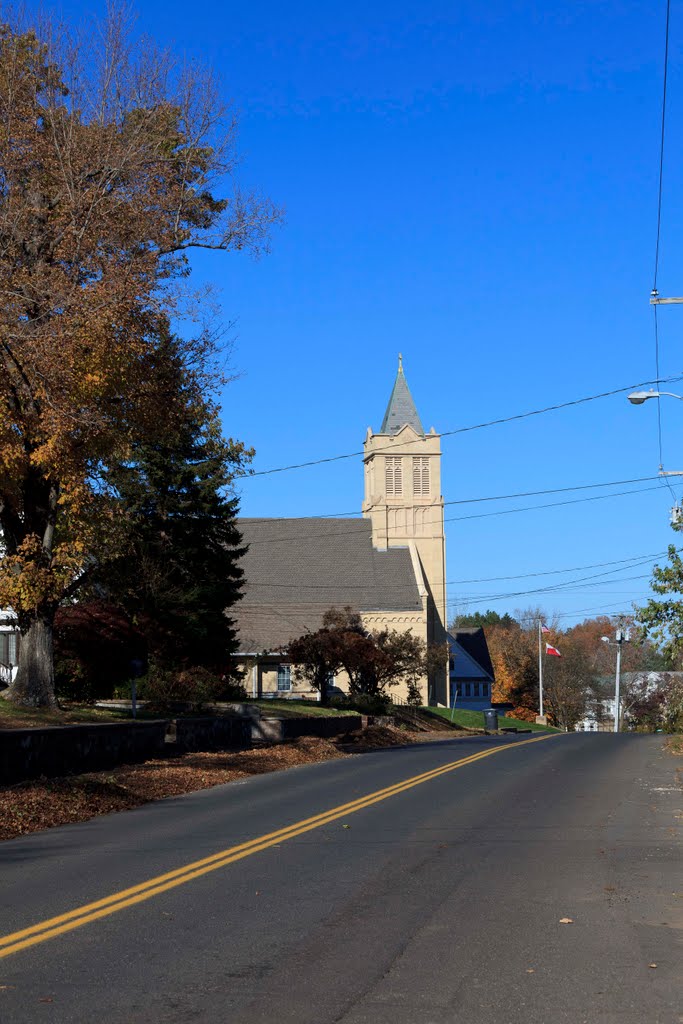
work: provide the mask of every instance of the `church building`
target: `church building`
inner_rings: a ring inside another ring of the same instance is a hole
[[[429,643],[447,643],[444,513],[441,492],[441,439],[433,428],[426,434],[408,387],[399,356],[399,368],[379,433],[369,428],[364,441],[364,498],[361,518],[240,518],[239,526],[248,549],[242,561],[245,578],[244,596],[232,612],[239,632],[239,658],[248,668],[247,687],[253,697],[270,695],[315,696],[287,662],[284,652],[290,640],[320,628],[325,611],[349,606],[359,613],[366,628],[373,631],[385,628],[410,631]],[[448,704],[448,665],[444,657],[444,666],[422,682],[423,701],[433,704]],[[405,698],[403,687],[392,687],[391,693]],[[329,682],[345,690],[344,677]]]

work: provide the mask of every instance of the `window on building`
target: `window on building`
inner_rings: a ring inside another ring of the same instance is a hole
[[[402,460],[398,457],[388,457],[385,459],[386,485],[386,494],[389,496],[402,496]]]
[[[17,665],[17,632],[3,632],[0,632],[0,664],[9,665]]]
[[[430,492],[429,467],[429,459],[426,457],[413,457],[413,493],[417,496],[428,496]]]
[[[281,665],[278,667],[277,686],[278,691],[287,691],[291,690],[291,667],[288,665]]]

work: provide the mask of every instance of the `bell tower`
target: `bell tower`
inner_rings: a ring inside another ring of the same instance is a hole
[[[444,504],[441,492],[441,457],[440,438],[433,428],[425,433],[403,371],[402,358],[399,354],[398,371],[380,430],[377,434],[369,427],[364,444],[365,487],[362,512],[371,522],[374,548],[408,547],[417,555],[428,593],[427,642],[446,643],[446,606]],[[436,699],[444,700],[435,693]]]

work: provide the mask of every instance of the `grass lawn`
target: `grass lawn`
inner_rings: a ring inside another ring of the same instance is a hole
[[[88,705],[68,705],[55,709],[21,707],[0,697],[0,728],[15,728],[51,726],[85,723],[105,723],[130,718],[130,713],[124,709],[103,709]]]
[[[263,713],[273,712],[276,716],[289,717],[299,717],[303,716],[320,717],[358,715],[359,712],[339,707],[332,707],[322,706],[316,702],[303,699],[267,699],[263,700],[254,700],[247,702],[257,706]]]
[[[484,719],[483,712],[460,709],[456,709],[453,715],[453,722],[458,725],[467,728],[484,729]],[[517,728],[530,729],[535,732],[560,732],[560,730],[550,726],[546,727],[532,723],[506,717],[499,716],[499,728]],[[450,722],[451,718],[451,710],[446,708],[425,707],[423,710],[441,717]]]
[[[102,708],[89,705],[65,704],[55,709],[20,707],[0,697],[0,729],[54,726],[94,723],[102,724],[120,721],[132,721],[130,708]],[[264,714],[279,717],[308,717],[350,715],[358,713],[346,709],[321,706],[315,702],[303,700],[262,700],[249,702],[257,705]],[[233,713],[223,708],[214,708],[210,706],[196,711],[152,711],[142,707],[138,709],[137,720],[165,718],[194,717],[216,714],[223,715]]]

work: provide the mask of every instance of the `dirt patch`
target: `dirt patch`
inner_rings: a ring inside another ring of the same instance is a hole
[[[416,743],[439,741],[456,738],[458,734],[450,730],[431,733],[387,726],[376,725],[369,727],[361,732],[347,735],[339,738],[338,742],[342,749],[351,753],[359,753],[389,747],[393,747]]]

